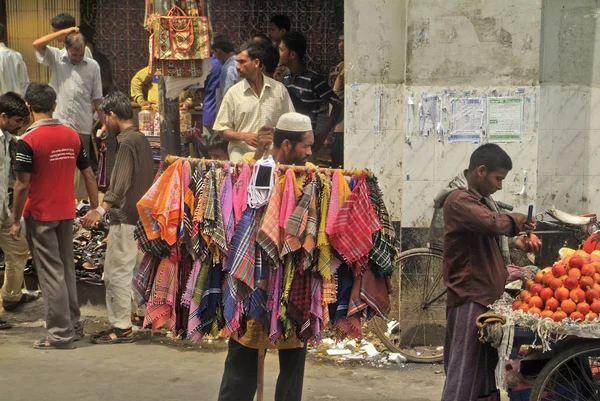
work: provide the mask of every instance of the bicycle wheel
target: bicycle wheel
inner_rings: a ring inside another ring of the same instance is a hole
[[[446,319],[445,312],[446,289],[443,284],[442,271],[442,252],[437,250],[428,248],[419,248],[400,253],[399,262],[399,268],[392,277],[393,290],[391,302],[391,309],[387,322],[380,318],[373,318],[371,325],[375,333],[388,349],[406,357],[408,361],[428,363],[438,362],[443,359],[443,349]]]
[[[588,342],[577,346],[567,348],[549,361],[540,372],[535,382],[531,392],[530,400],[539,401],[577,401],[600,400],[600,342]]]

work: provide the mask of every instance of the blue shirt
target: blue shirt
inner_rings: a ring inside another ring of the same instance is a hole
[[[217,111],[217,90],[219,87],[220,79],[221,65],[214,55],[209,59],[212,67],[205,81],[204,88],[205,90],[203,104],[203,125],[207,127],[212,127],[216,119]]]
[[[217,103],[220,107],[221,102],[225,95],[228,89],[240,80],[236,67],[236,57],[237,56],[233,55],[224,63],[221,70],[220,75],[219,91],[217,97]]]

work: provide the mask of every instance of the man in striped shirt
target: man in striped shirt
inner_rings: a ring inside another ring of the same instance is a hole
[[[287,87],[296,111],[310,117],[315,135],[315,145],[312,152],[317,151],[322,145],[329,134],[342,117],[342,103],[329,86],[325,77],[307,68],[304,61],[307,46],[305,37],[297,32],[288,32],[283,36],[279,46],[279,52],[280,58],[279,65],[287,67],[290,72],[283,77],[283,83]],[[317,120],[320,114],[327,114],[330,104],[332,108],[331,113],[325,123],[317,125]]]

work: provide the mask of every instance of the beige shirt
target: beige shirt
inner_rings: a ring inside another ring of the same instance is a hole
[[[213,129],[218,132],[230,129],[236,132],[250,132],[257,133],[260,128],[265,125],[275,126],[279,118],[282,114],[295,111],[290,97],[284,85],[264,75],[264,85],[259,97],[254,93],[248,81],[244,79],[233,86],[226,93],[218,112]],[[230,160],[235,163],[242,162],[243,155],[248,152],[255,152],[254,148],[242,141],[231,141],[228,148]]]

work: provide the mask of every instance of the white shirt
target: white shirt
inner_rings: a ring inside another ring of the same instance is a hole
[[[27,87],[29,84],[29,80],[27,72],[27,68],[20,53],[7,47],[4,43],[0,42],[0,95],[5,93],[11,91],[23,96]]]
[[[0,128],[0,217],[4,211],[9,211],[9,205],[8,188],[9,186],[11,161],[9,148],[12,136],[9,132],[3,132]]]
[[[69,59],[66,49],[61,50],[47,45],[44,57],[36,50],[36,57],[39,63],[50,67],[52,71],[50,85],[57,93],[57,106],[53,116],[82,135],[83,134],[90,135],[92,126],[94,109],[93,100],[98,100],[102,98],[102,92],[100,68],[96,61],[86,56],[79,64],[73,65]]]
[[[282,83],[263,75],[264,83],[261,93],[257,97],[246,78],[231,87],[225,95],[219,109],[213,129],[217,131],[232,130],[236,132],[246,132],[257,133],[260,128],[265,125],[275,126],[281,115],[295,110],[287,89]],[[241,141],[230,141],[228,148],[230,160],[235,163],[240,163],[245,153],[254,151],[256,149]]]

